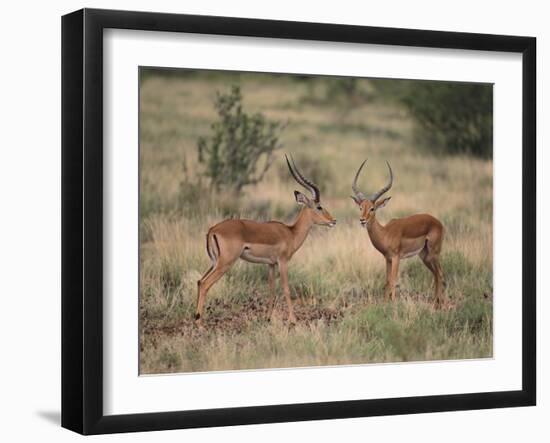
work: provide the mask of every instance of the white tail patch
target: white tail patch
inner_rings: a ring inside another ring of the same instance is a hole
[[[208,254],[210,259],[211,259],[212,265],[215,265],[218,259],[220,253],[219,248],[219,247],[215,234],[207,234],[206,244],[207,254]]]

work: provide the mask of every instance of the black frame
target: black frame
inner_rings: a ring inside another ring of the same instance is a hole
[[[62,426],[83,434],[92,434],[326,419],[536,405],[536,38],[524,37],[280,21],[236,18],[84,9],[63,16],[62,21]],[[103,412],[103,374],[102,314],[103,220],[103,146],[103,86],[103,31],[108,28],[275,38],[511,52],[522,54],[523,72],[523,146],[523,171],[522,342],[522,390],[512,391],[280,405],[105,416]]]

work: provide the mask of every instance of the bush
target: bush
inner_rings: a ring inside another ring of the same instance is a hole
[[[449,82],[421,81],[404,81],[397,83],[384,80],[372,80],[373,84],[381,95],[395,99],[403,104],[408,110],[417,123],[419,136],[432,151],[454,154],[469,154],[484,158],[488,158],[492,156],[493,97],[491,85],[484,84]]]
[[[244,186],[255,184],[262,180],[273,160],[273,152],[281,147],[279,143],[279,137],[284,125],[279,122],[268,121],[261,113],[247,114],[242,108],[242,95],[239,87],[234,85],[229,93],[225,94],[217,93],[214,104],[220,119],[211,125],[212,134],[208,137],[200,137],[198,141],[199,162],[206,165],[205,174],[210,180],[211,185],[217,192],[225,187],[239,193]]]

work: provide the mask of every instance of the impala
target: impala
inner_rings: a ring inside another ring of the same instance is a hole
[[[380,224],[376,218],[376,211],[386,205],[391,197],[380,199],[393,185],[393,172],[388,162],[389,180],[385,186],[374,194],[367,196],[358,190],[357,185],[358,176],[366,163],[366,159],[360,166],[355,176],[352,186],[353,194],[352,198],[361,210],[360,224],[367,229],[372,244],[384,257],[386,261],[386,275],[385,298],[395,300],[396,285],[400,260],[418,255],[426,266],[433,274],[435,285],[435,298],[436,306],[440,307],[443,302],[443,290],[444,280],[439,258],[441,252],[444,228],[440,221],[428,214],[419,214],[392,220],[384,226]]]
[[[206,237],[206,250],[212,262],[210,269],[206,272],[198,282],[198,294],[195,318],[197,325],[201,324],[206,296],[209,290],[231,267],[239,258],[252,263],[264,264],[269,266],[268,278],[271,295],[275,299],[275,270],[278,265],[281,282],[288,307],[288,321],[295,324],[296,320],[292,305],[288,283],[288,263],[295,253],[303,244],[313,225],[322,225],[334,228],[336,221],[329,212],[321,206],[319,188],[314,183],[303,176],[296,166],[291,156],[289,161],[285,154],[286,161],[291,174],[298,184],[302,186],[311,193],[312,199],[298,191],[294,191],[295,200],[298,204],[303,205],[294,222],[289,225],[276,221],[263,222],[241,219],[233,219],[225,220],[210,228]]]

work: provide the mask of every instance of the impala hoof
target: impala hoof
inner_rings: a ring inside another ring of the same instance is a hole
[[[196,326],[198,327],[202,327],[202,319],[200,314],[198,313],[194,315],[195,323]]]

